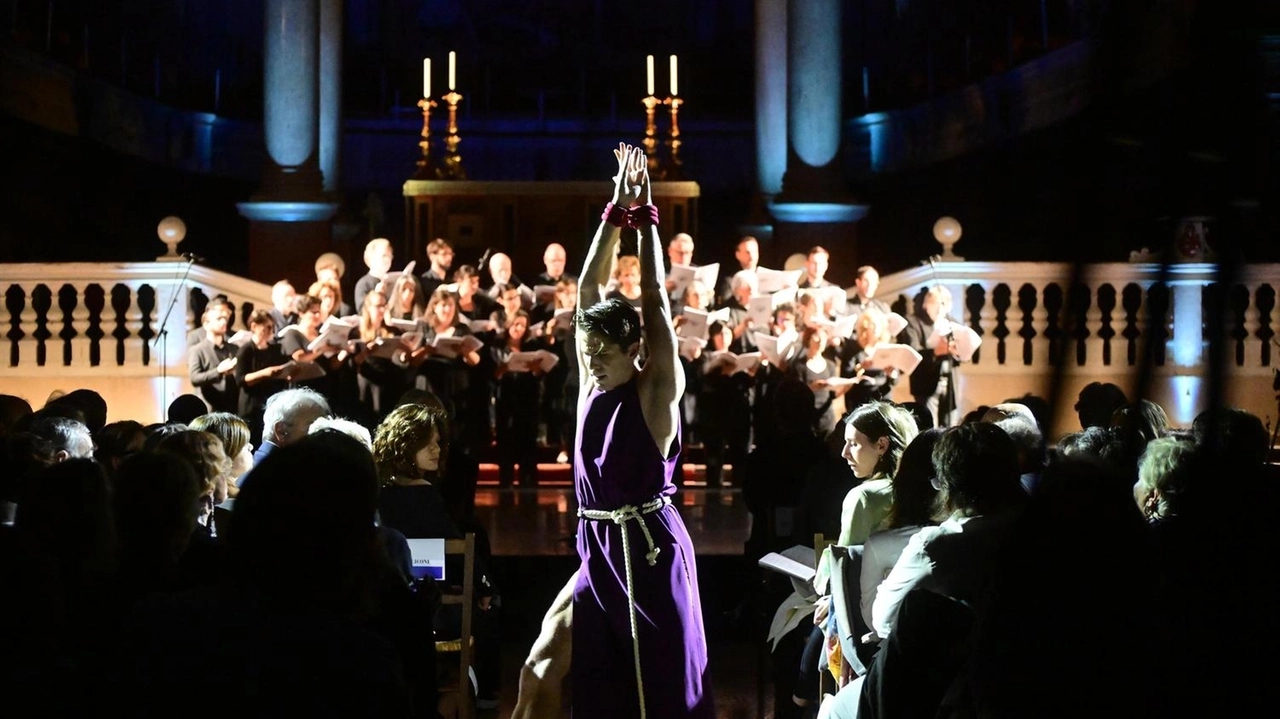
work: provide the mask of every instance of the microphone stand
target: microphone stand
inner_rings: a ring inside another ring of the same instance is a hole
[[[160,344],[160,363],[162,394],[167,395],[167,323],[179,297],[183,294],[190,270],[195,263],[195,256],[188,256],[177,289],[171,297],[160,324],[158,332],[152,342],[152,346]],[[166,409],[163,418],[165,422],[168,418]],[[165,406],[167,409],[168,401],[166,396]]]

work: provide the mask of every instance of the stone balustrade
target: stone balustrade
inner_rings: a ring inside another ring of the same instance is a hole
[[[925,288],[938,282],[951,290],[955,303],[954,316],[977,331],[984,343],[976,356],[959,371],[963,410],[1030,392],[1047,397],[1056,374],[1061,383],[1054,433],[1077,428],[1071,405],[1080,388],[1092,381],[1115,382],[1132,395],[1149,351],[1150,398],[1166,407],[1175,423],[1186,424],[1208,404],[1206,372],[1210,333],[1218,326],[1225,332],[1229,383],[1226,400],[1272,422],[1277,412],[1271,381],[1280,360],[1276,290],[1280,285],[1280,265],[1245,265],[1224,296],[1212,264],[1087,264],[1073,280],[1073,267],[1065,264],[961,261],[924,265],[882,277],[879,295],[905,316]],[[114,418],[160,419],[169,399],[189,389],[186,368],[186,333],[197,325],[205,303],[214,295],[226,295],[234,307],[231,331],[244,328],[244,320],[255,307],[270,307],[270,287],[197,265],[183,281],[184,262],[0,264],[0,338],[6,351],[0,357],[0,392],[22,395],[38,406],[52,390],[90,387],[109,395]],[[181,291],[164,336],[158,339],[169,301]],[[1223,307],[1221,324],[1212,315],[1214,306]],[[894,397],[908,400],[904,381]]]
[[[255,308],[271,308],[269,286],[210,268],[178,262],[143,262],[131,263],[0,264],[0,377],[0,392],[22,396],[38,407],[52,390],[91,387],[107,396],[115,419],[159,420],[171,398],[190,390],[186,366],[187,332],[199,326],[200,316],[210,297],[225,295],[234,307],[230,330],[247,329],[244,321]],[[175,296],[171,313],[164,317]]]
[[[1167,268],[1147,263],[1106,263],[1081,266],[1078,278],[1069,264],[959,261],[928,264],[882,277],[878,295],[905,316],[926,288],[937,283],[949,288],[955,302],[952,315],[974,329],[983,338],[983,346],[961,372],[961,401],[968,408],[1031,392],[1044,396],[1055,373],[1064,379],[1063,397],[1071,399],[1090,381],[1114,382],[1132,394],[1136,378],[1150,351],[1151,398],[1165,406],[1174,421],[1183,425],[1207,405],[1205,373],[1211,333],[1219,326],[1225,334],[1230,384],[1227,401],[1266,418],[1276,416],[1275,396],[1270,387],[1274,369],[1280,366],[1280,343],[1275,342],[1277,325],[1276,288],[1280,286],[1280,264],[1245,265],[1222,299],[1216,265],[1204,263],[1173,264]],[[1063,431],[1076,428],[1070,402],[1059,402],[1055,426]],[[1213,307],[1221,307],[1221,323],[1213,315]]]

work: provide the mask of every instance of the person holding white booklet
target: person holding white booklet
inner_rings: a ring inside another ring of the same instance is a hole
[[[463,442],[469,451],[474,452],[489,442],[489,386],[493,372],[482,367],[481,345],[462,347],[458,341],[473,337],[459,310],[459,299],[445,286],[441,286],[433,294],[417,327],[423,338],[422,345],[409,354],[409,363],[417,369],[416,385],[430,390],[440,398],[454,421],[451,426],[456,441]]]
[[[533,487],[537,485],[538,476],[536,449],[540,380],[545,373],[540,364],[527,372],[511,366],[513,356],[539,350],[538,342],[528,337],[529,316],[524,310],[517,310],[509,315],[500,341],[490,347],[495,383],[495,436],[498,456],[499,478],[501,486],[511,486],[515,477],[515,465],[519,463],[519,482],[522,487]]]
[[[958,399],[954,373],[955,367],[960,361],[953,333],[939,335],[934,328],[945,321],[959,327],[958,322],[948,316],[952,303],[951,292],[941,285],[935,285],[926,292],[920,309],[909,318],[907,326],[899,336],[899,342],[916,350],[922,357],[920,364],[911,375],[910,386],[914,399],[926,408],[934,420],[934,426],[947,427],[955,424]]]

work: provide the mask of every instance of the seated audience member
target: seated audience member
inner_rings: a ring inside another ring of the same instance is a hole
[[[253,466],[254,446],[251,441],[249,425],[240,417],[230,413],[211,413],[195,419],[188,427],[193,430],[211,433],[222,442],[224,453],[231,463],[226,486],[227,496],[235,497],[238,491],[234,480],[249,471]]]
[[[1139,400],[1118,409],[1113,413],[1110,426],[1120,441],[1126,467],[1131,476],[1136,473],[1137,464],[1146,446],[1150,441],[1165,436],[1170,428],[1168,417],[1161,406],[1148,400]]]
[[[843,455],[861,483],[842,500],[841,527],[837,545],[848,546],[863,544],[872,533],[883,529],[893,504],[893,482],[905,449],[918,434],[914,419],[905,411],[887,402],[871,402],[858,408],[844,420],[845,443]]]
[[[116,533],[110,506],[110,486],[104,470],[89,458],[72,458],[42,469],[23,484],[11,542],[1,546],[0,561],[5,583],[0,596],[0,611],[9,620],[5,633],[5,649],[0,654],[0,685],[6,707],[19,714],[34,707],[50,715],[82,716],[98,709],[105,686],[101,665],[117,644],[115,588]]]
[[[292,365],[275,339],[275,325],[270,315],[261,309],[251,314],[248,322],[252,338],[240,348],[237,354],[236,378],[241,387],[238,413],[250,426],[250,442],[261,443],[263,432],[263,408],[268,398],[288,387],[287,374]]]
[[[1221,457],[1234,459],[1233,463],[1242,470],[1251,471],[1261,468],[1267,464],[1270,447],[1270,438],[1266,427],[1258,417],[1238,408],[1207,409],[1193,420],[1192,431],[1196,444]]]
[[[1027,393],[1021,396],[1004,400],[1004,403],[1018,404],[1028,409],[1035,423],[1043,433],[1049,427],[1052,420],[1052,409],[1047,400],[1031,393]]]
[[[1133,486],[1133,496],[1139,510],[1150,524],[1170,519],[1176,515],[1187,478],[1185,474],[1185,466],[1195,447],[1192,442],[1170,437],[1164,437],[1153,440],[1147,444],[1138,466],[1138,480]]]
[[[317,392],[304,388],[282,390],[270,397],[264,406],[264,434],[262,443],[253,454],[254,467],[277,448],[286,446],[307,436],[311,424],[320,417],[329,415],[331,411],[327,400]],[[240,475],[236,481],[237,487],[243,487],[246,475]]]
[[[1117,469],[1122,469],[1122,464],[1119,460],[1120,449],[1116,436],[1109,428],[1101,426],[1091,426],[1083,431],[1062,436],[1056,447],[1056,455],[1061,458],[1098,460]]]
[[[1122,389],[1111,383],[1094,382],[1085,386],[1079,394],[1074,408],[1077,412],[1082,430],[1092,427],[1110,427],[1113,412],[1129,403]]]
[[[0,436],[16,430],[17,426],[22,419],[32,414],[32,408],[29,402],[20,397],[0,393]]]
[[[872,630],[882,639],[889,636],[892,631],[900,603],[912,589],[921,588],[963,601],[973,601],[981,593],[991,560],[1006,538],[1020,508],[1026,504],[1026,495],[1021,488],[1016,446],[1005,432],[992,424],[980,423],[950,428],[938,441],[933,452],[941,513],[946,518],[940,525],[923,529],[913,536],[889,575],[881,584],[874,602]]]
[[[393,410],[375,431],[373,454],[382,486],[378,500],[380,524],[399,531],[409,538],[461,538],[464,534],[449,511],[450,506],[437,484],[450,476],[444,464],[448,461],[447,418],[440,408],[408,403]],[[477,650],[476,667],[480,697],[492,699],[498,690],[497,637],[494,619],[487,616],[494,594],[488,577],[489,555],[487,537],[481,529],[476,539],[475,591],[478,611],[475,617]],[[447,633],[457,632],[456,617],[442,617],[436,628]],[[461,565],[446,563],[446,576],[461,577]],[[475,527],[468,527],[466,531],[475,532]]]
[[[394,260],[394,252],[389,240],[385,238],[375,238],[366,244],[363,256],[368,272],[356,282],[353,297],[353,306],[359,308],[364,306],[365,298],[368,293],[378,287],[387,276]]]
[[[129,457],[143,450],[147,438],[143,425],[135,421],[127,420],[108,424],[93,436],[96,447],[93,458],[107,470],[109,477],[113,478],[121,463]]]
[[[225,589],[156,598],[140,607],[124,661],[122,695],[131,697],[130,707],[143,714],[163,713],[217,686],[217,701],[224,706],[254,707],[254,711],[330,715],[431,716],[435,708],[434,647],[429,621],[383,553],[375,525],[377,482],[372,459],[355,441],[337,433],[323,433],[279,449],[257,465],[238,498],[227,535],[228,577]],[[214,642],[192,641],[204,635],[218,638]]]
[[[207,484],[190,462],[173,452],[162,451],[134,455],[123,462],[113,484],[112,498],[120,544],[120,579],[127,601],[134,601],[152,593],[182,591],[210,582],[215,577],[194,575],[183,571],[181,561],[201,527],[199,517],[205,510],[205,499],[208,493]]]
[[[189,429],[166,436],[157,447],[157,451],[173,452],[190,463],[203,484],[202,508],[197,518],[199,524],[207,530],[210,537],[216,536],[212,521],[214,507],[226,500],[228,483],[232,465],[231,459],[227,456],[220,439],[210,432]]]
[[[174,399],[167,408],[166,416],[168,423],[188,424],[196,418],[208,412],[209,408],[201,398],[193,394],[183,394]]]
[[[882,530],[873,533],[863,545],[860,581],[861,599],[860,612],[867,629],[873,625],[872,609],[879,586],[887,577],[914,534],[926,526],[935,524],[933,513],[937,491],[932,484],[933,473],[932,452],[944,430],[933,428],[918,434],[904,450],[892,483],[892,504]]]
[[[96,391],[82,388],[73,391],[55,399],[51,399],[43,409],[48,410],[59,407],[73,408],[79,412],[80,418],[88,428],[91,434],[95,434],[106,425],[108,408],[104,398]],[[68,413],[61,416],[70,416]]]
[[[31,432],[16,432],[0,436],[0,465],[6,469],[0,473],[0,561],[4,561],[3,556],[4,549],[3,540],[9,536],[3,530],[12,527],[19,499],[27,480],[38,471],[55,463],[54,443]]]
[[[373,454],[383,486],[379,496],[379,512],[382,524],[396,529],[409,538],[462,537],[461,533],[449,514],[443,497],[433,483],[442,475],[441,458],[447,439],[440,432],[445,426],[445,416],[440,410],[414,404],[397,407],[382,422],[375,433]]]
[[[1030,495],[1034,494],[1044,465],[1044,439],[1036,419],[1029,408],[1020,403],[1008,402],[993,406],[985,413],[982,421],[992,423],[1004,430],[1014,442],[1017,449],[1023,489]]]
[[[311,425],[308,431],[309,435],[325,431],[336,431],[348,436],[355,440],[372,453],[373,449],[371,434],[367,428],[352,420],[335,417],[319,417]]]
[[[227,341],[228,324],[231,316],[231,309],[228,305],[211,303],[202,316],[202,325],[205,332],[205,338],[187,349],[189,379],[192,385],[213,411],[222,412],[237,412],[239,388],[234,375],[239,347]]]
[[[27,430],[52,443],[54,463],[58,463],[71,459],[93,459],[94,444],[88,428],[81,422],[67,418],[50,416],[38,418],[31,423]]]

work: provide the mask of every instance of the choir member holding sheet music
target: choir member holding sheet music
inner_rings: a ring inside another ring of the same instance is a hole
[[[574,442],[579,384],[578,362],[577,353],[573,351],[576,339],[573,317],[576,310],[578,283],[572,276],[565,275],[556,284],[554,315],[547,320],[539,332],[547,349],[556,354],[560,361],[552,369],[544,380],[545,394],[551,397],[551,416],[546,419],[548,445],[560,447],[557,462],[567,461]]]
[[[804,271],[804,276],[799,280],[798,289],[814,289],[832,286],[830,282],[825,279],[825,274],[829,267],[830,256],[828,251],[820,246],[815,246],[808,251]]]
[[[815,325],[806,327],[801,331],[800,345],[803,349],[803,356],[790,363],[789,374],[803,382],[814,392],[815,422],[820,437],[825,437],[834,429],[838,415],[834,401],[848,391],[850,383],[839,382],[839,367],[823,354],[828,342],[828,334],[824,328]]]
[[[740,358],[727,350],[732,344],[732,330],[727,323],[717,321],[711,324],[707,349],[701,354],[696,384],[698,399],[696,417],[698,435],[704,445],[707,487],[724,486],[723,466],[727,457],[734,470],[734,483],[740,486],[750,445],[751,417],[750,399],[754,375],[759,366],[758,353],[753,354],[757,361]]]
[[[359,411],[356,416],[363,422],[375,426],[395,405],[398,398],[409,386],[408,354],[421,343],[421,335],[415,332],[403,334],[388,327],[385,321],[388,304],[387,297],[382,290],[374,289],[365,294],[358,327],[352,330],[351,338],[358,341],[357,350],[351,357],[357,372],[356,382]]]
[[[845,409],[846,413],[870,401],[886,399],[904,371],[909,373],[915,366],[894,365],[892,361],[878,364],[871,361],[871,357],[881,348],[892,346],[893,335],[889,331],[888,316],[876,309],[869,307],[858,315],[854,341],[845,344],[856,349],[849,361],[842,369],[842,376],[856,380],[856,384],[850,387],[845,396]],[[889,360],[887,351],[881,355]]]
[[[761,296],[757,303],[758,307],[764,310],[763,314],[753,314],[750,308],[753,296],[757,293],[758,282],[754,271],[742,270],[732,276],[729,283],[731,294],[720,309],[727,311],[727,324],[731,333],[731,341],[729,349],[736,353],[752,351],[756,348],[750,332],[753,326],[767,326],[768,315],[771,309],[769,296]]]
[[[389,240],[385,238],[376,238],[367,243],[363,255],[363,259],[368,271],[365,275],[358,279],[354,289],[353,300],[355,308],[363,308],[365,297],[368,293],[382,284],[390,271],[394,257],[393,249]]]
[[[489,383],[487,378],[473,381],[482,370],[481,343],[476,342],[467,324],[463,323],[459,311],[459,299],[444,285],[435,291],[417,328],[423,338],[422,346],[410,353],[410,363],[419,367],[418,379],[440,398],[455,421],[451,424],[455,440],[463,443],[474,457],[489,441],[488,401]]]
[[[951,293],[942,285],[935,285],[926,292],[920,309],[913,313],[898,339],[900,343],[912,347],[922,356],[922,360],[910,377],[910,388],[915,400],[924,405],[934,419],[935,426],[946,427],[954,425],[958,401],[954,373],[955,364],[959,361],[952,333],[940,334],[934,330],[945,320],[948,324],[959,326],[948,314],[952,306]]]
[[[275,324],[272,311],[258,310],[251,314],[248,320],[252,339],[240,346],[237,352],[235,372],[236,380],[240,386],[238,413],[250,426],[251,442],[256,446],[261,444],[263,425],[263,408],[268,397],[288,387],[288,372],[294,365],[285,355],[276,339]]]
[[[618,298],[624,300],[639,312],[641,305],[640,274],[640,263],[638,257],[631,255],[618,256],[613,276],[616,283],[615,287],[605,295],[604,300]]]
[[[495,437],[497,446],[500,484],[510,486],[515,478],[515,464],[519,464],[519,482],[522,487],[536,487],[538,476],[536,459],[539,386],[548,369],[559,361],[556,356],[541,349],[541,343],[528,337],[529,316],[526,312],[518,309],[507,318],[501,341],[489,348],[496,382],[495,401]]]
[[[410,272],[400,272],[392,283],[388,297],[389,305],[388,316],[389,320],[398,320],[415,323],[422,313],[422,307],[425,302],[425,297],[418,279]]]
[[[458,315],[469,320],[490,319],[492,314],[497,307],[496,301],[487,295],[480,292],[480,276],[475,268],[469,265],[462,265],[453,273],[453,286],[443,286],[454,292],[457,297],[457,309]]]
[[[442,238],[438,238],[429,242],[426,248],[427,257],[430,264],[427,270],[421,274],[421,295],[423,304],[433,294],[435,290],[447,281],[454,256],[454,251],[449,242]]]
[[[346,345],[345,333],[340,345],[331,344],[326,336],[321,334],[321,299],[310,294],[298,296],[294,309],[299,317],[297,323],[284,329],[280,336],[281,348],[285,355],[298,365],[297,371],[290,373],[291,386],[311,388],[331,399],[333,392],[333,379],[328,374],[339,365],[346,356],[338,357]]]

